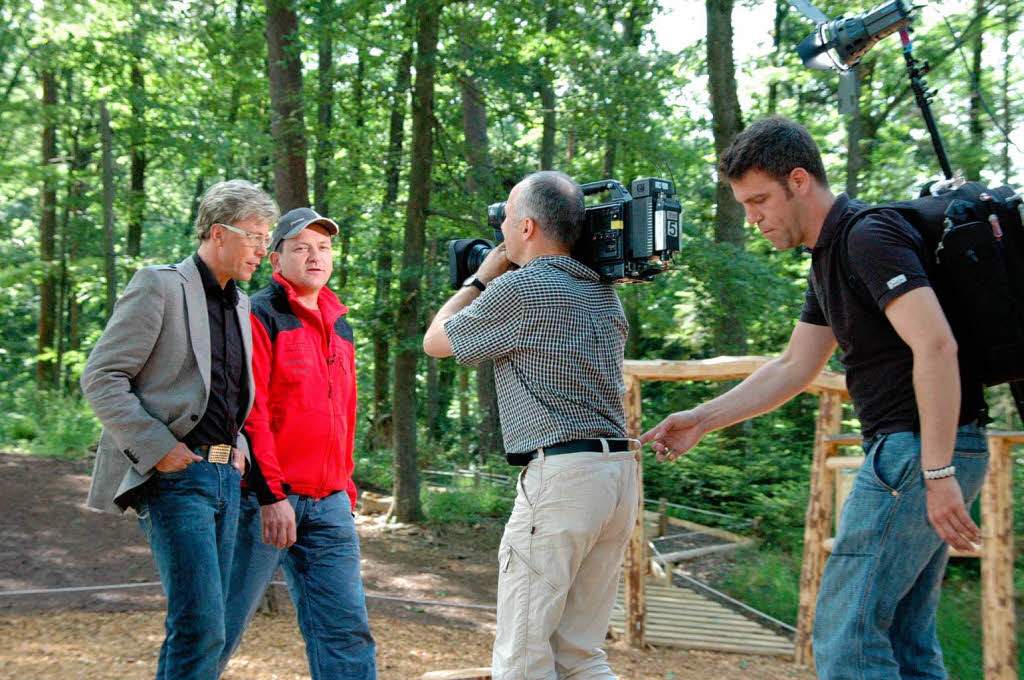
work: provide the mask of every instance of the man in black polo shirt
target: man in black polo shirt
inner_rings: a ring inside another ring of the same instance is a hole
[[[747,217],[778,250],[804,245],[813,251],[803,311],[784,352],[725,394],[693,409],[673,414],[640,439],[652,442],[660,458],[674,459],[694,446],[705,433],[770,411],[802,391],[824,367],[838,343],[848,387],[863,430],[866,458],[841,513],[839,532],[820,588],[814,634],[815,663],[820,678],[946,678],[935,629],[935,614],[949,546],[968,551],[981,535],[966,509],[979,492],[987,463],[986,441],[978,425],[985,408],[980,384],[960,369],[955,339],[929,282],[930,257],[916,231],[892,210],[850,220],[864,204],[831,193],[817,146],[805,128],[782,117],[768,117],[741,132],[719,163]]]
[[[236,286],[236,280],[248,281],[267,251],[269,225],[275,221],[279,210],[271,197],[248,181],[232,180],[213,185],[201,201],[195,226],[198,251],[178,264],[150,266],[139,270],[128,284],[87,363],[81,381],[83,392],[103,426],[88,502],[90,507],[119,513],[133,506],[153,554],[167,599],[166,636],[159,656],[157,679],[214,680],[225,637],[225,602],[238,523],[240,482],[245,463],[245,440],[238,433],[253,403],[253,380],[250,368],[252,343],[248,299]]]

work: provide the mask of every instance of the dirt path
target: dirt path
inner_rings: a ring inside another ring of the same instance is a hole
[[[134,519],[94,513],[84,507],[90,467],[88,463],[0,453],[0,502],[4,519],[0,526],[0,591],[157,581],[153,560]],[[0,598],[0,678],[76,679],[81,678],[152,678],[162,635],[163,598],[157,587],[131,590]],[[362,543],[364,581],[368,592],[415,600],[494,604],[496,580],[493,556],[500,536],[500,525],[488,524],[472,527],[426,527],[383,525],[379,517],[359,516],[358,525]],[[413,680],[427,670],[488,665],[495,617],[491,611],[429,606],[370,597],[367,602],[378,647],[381,680]],[[613,666],[624,680],[811,679],[812,674],[783,660],[677,650],[634,651],[609,643]],[[235,679],[307,678],[303,645],[282,588],[282,612],[258,616],[225,677]]]

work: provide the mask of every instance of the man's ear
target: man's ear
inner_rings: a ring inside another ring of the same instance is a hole
[[[280,261],[281,253],[275,250],[270,253],[269,256],[270,264],[271,262],[273,272],[277,272],[280,271]]]
[[[528,217],[522,220],[520,228],[523,239],[528,240],[534,237],[539,232],[539,226],[536,220]]]
[[[225,230],[223,228],[220,224],[214,223],[216,224],[211,225],[209,233],[209,240],[210,240],[218,245],[223,245],[224,235]]]
[[[798,195],[805,195],[811,188],[813,179],[809,173],[802,167],[796,167],[790,173],[787,179],[787,185],[792,193]]]

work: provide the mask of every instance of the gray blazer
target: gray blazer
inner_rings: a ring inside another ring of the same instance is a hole
[[[80,380],[83,392],[103,426],[87,503],[89,507],[115,513],[123,512],[131,499],[130,492],[154,475],[154,466],[198,423],[207,408],[210,386],[210,329],[204,287],[191,255],[179,264],[149,266],[135,273],[116,305],[105,329],[91,353]],[[248,414],[255,392],[251,368],[252,341],[248,297],[240,291],[236,310],[242,335],[249,388]],[[248,446],[240,432],[236,446],[248,454]]]

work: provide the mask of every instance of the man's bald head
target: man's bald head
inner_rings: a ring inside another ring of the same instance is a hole
[[[566,174],[555,171],[540,171],[527,176],[517,186],[516,219],[534,218],[546,239],[562,246],[567,250],[571,250],[580,234],[584,217],[584,198],[580,186]]]

